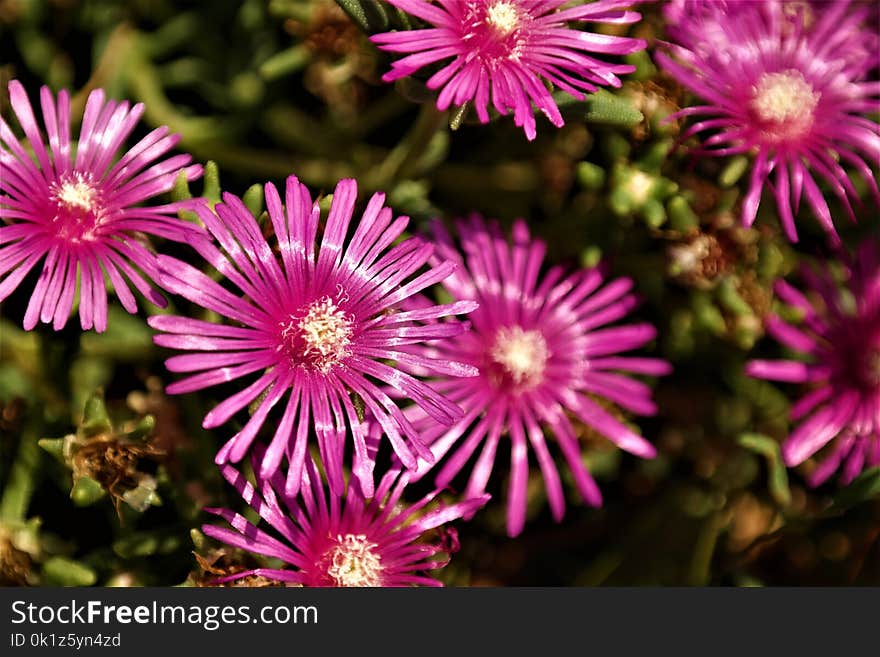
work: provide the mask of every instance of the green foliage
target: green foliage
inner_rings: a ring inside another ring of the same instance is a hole
[[[880,465],[865,471],[851,483],[848,487],[843,489],[834,496],[834,505],[839,509],[843,510],[861,503],[875,501],[880,493]]]
[[[644,115],[626,99],[604,90],[600,90],[595,93],[589,95],[585,103],[587,110],[584,117],[588,123],[603,124],[627,128],[631,128],[644,121]]]
[[[787,472],[780,453],[779,443],[771,438],[758,434],[742,434],[738,440],[739,444],[765,457],[768,467],[768,488],[775,501],[782,507],[787,507],[791,502],[791,494],[789,486]]]

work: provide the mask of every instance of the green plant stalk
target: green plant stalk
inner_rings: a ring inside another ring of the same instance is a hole
[[[402,173],[412,173],[408,170],[416,163],[426,149],[436,133],[447,124],[447,113],[439,110],[431,103],[424,103],[421,107],[419,114],[411,129],[401,142],[393,149],[379,166],[371,182],[371,186],[378,189],[389,188],[399,178]]]
[[[42,451],[38,444],[38,434],[34,427],[30,425],[23,433],[17,454],[9,472],[9,476],[0,501],[0,521],[5,523],[22,522],[26,519],[29,505],[38,477],[39,465]]]

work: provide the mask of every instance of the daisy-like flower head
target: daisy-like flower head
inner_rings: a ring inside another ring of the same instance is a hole
[[[652,415],[656,409],[649,386],[621,373],[626,372],[656,376],[667,374],[671,368],[664,360],[619,355],[645,345],[656,336],[655,328],[647,323],[607,326],[626,316],[637,304],[630,279],[617,279],[603,286],[604,276],[598,267],[566,275],[562,267],[551,268],[543,278],[539,276],[546,244],[531,238],[524,221],[515,222],[511,245],[495,222],[487,225],[478,215],[457,224],[463,256],[439,221],[434,225],[439,257],[457,261],[460,269],[442,285],[456,299],[476,299],[481,306],[469,316],[473,330],[423,350],[440,359],[456,356],[479,370],[479,377],[456,381],[444,379],[436,385],[465,410],[465,416],[451,428],[438,427],[426,418],[420,423],[438,461],[458,442],[455,452],[439,466],[436,485],[446,487],[465,465],[482,442],[483,447],[470,476],[464,498],[482,495],[491,474],[500,441],[511,438],[511,470],[507,517],[508,532],[512,537],[523,529],[526,510],[526,490],[530,445],[542,473],[551,509],[557,521],[564,515],[564,494],[547,440],[551,435],[572,472],[581,495],[590,505],[601,505],[601,493],[584,464],[572,418],[576,418],[630,453],[647,458],[655,456],[655,448],[606,409],[609,402],[637,414]],[[426,464],[418,473],[423,474],[429,469]]]
[[[299,497],[284,493],[285,482],[279,472],[267,479],[260,476],[257,462],[256,488],[230,465],[221,466],[221,472],[273,531],[264,531],[229,509],[206,509],[227,521],[232,528],[209,525],[202,526],[204,533],[229,545],[283,561],[291,568],[251,570],[218,580],[225,581],[256,575],[309,587],[365,587],[442,586],[440,582],[424,572],[445,566],[458,545],[453,532],[447,541],[442,533],[443,525],[476,511],[489,496],[448,505],[433,504],[439,491],[432,492],[408,507],[401,499],[410,476],[395,469],[385,474],[371,499],[366,497],[356,478],[351,478],[343,495],[325,489],[323,479],[312,459],[308,458],[302,472],[303,480]]]
[[[880,465],[880,242],[874,241],[861,246],[849,267],[848,289],[841,289],[828,269],[803,271],[809,293],[804,294],[782,280],[777,283],[776,290],[779,297],[802,313],[802,326],[796,327],[775,316],[768,318],[766,325],[769,333],[785,346],[803,355],[806,360],[750,361],[746,373],[758,378],[809,385],[811,390],[792,407],[791,416],[798,424],[781,448],[786,465],[795,466],[807,460],[827,444],[832,443],[828,457],[811,473],[810,484],[818,485],[825,481],[843,464],[841,482],[846,485],[866,467]]]
[[[40,101],[48,142],[48,149],[23,86],[13,79],[8,85],[11,105],[33,154],[24,148],[6,122],[0,119],[0,302],[7,298],[39,262],[44,263],[23,318],[24,329],[31,330],[41,321],[61,330],[70,316],[79,282],[79,315],[82,329],[106,330],[107,320],[106,274],[124,308],[132,314],[138,311],[129,283],[157,305],[165,306],[164,297],[141,275],[157,280],[156,258],[143,235],[190,242],[203,238],[201,228],[178,219],[176,212],[190,203],[174,203],[143,208],[139,204],[171,189],[178,174],[185,170],[188,181],[198,178],[202,171],[201,165],[189,165],[190,155],[178,155],[156,162],[180,141],[164,127],[157,128],[120,157],[120,150],[144,112],[144,105],[105,100],[104,90],[94,90],[87,99],[79,138],[71,139],[70,96],[61,90],[56,101],[48,87],[41,88]]]
[[[436,105],[442,110],[472,102],[480,122],[489,122],[489,99],[500,115],[513,111],[515,124],[523,128],[530,141],[537,135],[533,104],[557,127],[563,126],[563,119],[544,81],[550,82],[579,100],[602,85],[621,87],[618,75],[633,72],[634,66],[608,63],[596,58],[594,54],[627,54],[646,48],[644,40],[588,32],[568,27],[568,21],[597,22],[622,24],[636,22],[641,18],[639,13],[625,10],[634,0],[606,0],[560,9],[568,0],[437,0],[389,0],[390,4],[434,26],[430,28],[374,35],[372,39],[382,49],[408,55],[394,63],[383,79],[390,82],[411,75],[423,67],[452,59],[428,79],[427,87],[441,90]]]
[[[860,5],[859,19],[863,24],[876,26],[880,17],[877,4],[872,0],[672,0],[662,6],[667,30],[675,40],[689,43],[688,48],[703,55],[712,52],[738,48],[737,42],[731,41],[725,31],[728,21],[735,20],[736,15],[761,14],[763,20],[779,24],[781,33],[786,36],[796,31],[808,31],[813,28],[818,18],[834,4],[839,5],[835,11],[846,12],[850,4]],[[838,42],[833,54],[834,59],[849,59],[857,68],[872,57],[876,63],[880,37],[875,30],[869,29],[862,31],[858,38]],[[694,22],[701,26],[700,38],[695,38],[693,31]],[[734,56],[729,54],[720,55],[716,52],[715,58]]]
[[[165,364],[170,371],[192,374],[168,386],[168,393],[180,394],[257,374],[254,381],[216,406],[202,421],[205,428],[218,427],[259,398],[250,418],[217,454],[217,463],[238,462],[244,457],[275,405],[283,408],[261,465],[264,478],[275,472],[284,457],[289,461],[287,492],[293,495],[299,485],[310,430],[313,426],[332,489],[338,494],[343,490],[342,461],[349,428],[354,439],[354,471],[368,497],[372,492],[373,458],[366,452],[364,409],[382,426],[400,460],[408,467],[415,467],[416,455],[431,456],[385,386],[414,401],[435,421],[446,426],[460,417],[461,409],[403,369],[426,366],[431,373],[470,377],[477,372],[453,358],[428,362],[401,349],[407,345],[456,336],[466,330],[466,324],[456,321],[437,324],[436,318],[470,312],[477,304],[467,301],[402,313],[399,305],[410,296],[448,277],[456,264],[444,261],[416,276],[435,248],[421,238],[410,238],[392,246],[406,228],[408,217],[394,218],[381,193],[373,196],[345,246],[357,196],[355,180],[339,182],[317,249],[320,209],[305,186],[292,176],[287,180],[284,207],[274,184],[265,185],[266,202],[280,257],[274,252],[258,224],[239,198],[226,193],[213,212],[204,204],[196,211],[221,248],[205,243],[195,245],[201,255],[237,290],[233,293],[191,265],[170,257],[159,257],[165,288],[231,321],[224,324],[173,316],[150,317],[150,326],[165,333],[154,337],[157,345],[192,352],[170,358]]]
[[[799,11],[783,11],[784,3],[728,2],[697,4],[699,8],[669,29],[676,43],[656,56],[664,68],[706,104],[684,109],[678,116],[697,116],[701,118],[683,133],[682,140],[706,132],[699,154],[710,155],[754,153],[749,188],[742,205],[742,220],[748,227],[754,222],[765,185],[772,190],[781,222],[789,240],[798,241],[795,219],[803,195],[832,242],[838,241],[830,210],[816,179],[824,180],[855,221],[851,201],[859,202],[858,193],[842,165],[850,165],[862,176],[880,204],[880,191],[870,166],[880,163],[880,127],[862,114],[880,110],[880,83],[866,78],[880,63],[876,36],[863,25],[872,9],[843,0],[818,6],[807,5]]]

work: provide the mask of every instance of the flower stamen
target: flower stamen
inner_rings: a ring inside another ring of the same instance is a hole
[[[781,72],[763,74],[755,87],[751,107],[760,120],[770,125],[779,137],[789,138],[802,134],[808,130],[813,123],[815,111],[821,95],[806,80],[800,71],[791,69]]]
[[[322,373],[327,373],[331,368],[350,354],[349,347],[353,330],[353,321],[349,314],[339,308],[330,297],[325,296],[309,304],[304,315],[290,317],[290,321],[283,325],[281,335],[284,342],[296,360],[309,364]]]
[[[525,331],[519,326],[501,328],[496,334],[495,341],[490,351],[490,355],[493,361],[502,366],[506,374],[518,385],[524,384],[531,388],[541,382],[550,353],[545,340],[541,333],[536,330]]]
[[[378,544],[369,541],[364,534],[336,535],[337,544],[326,553],[327,573],[339,587],[376,587],[381,586],[381,577],[383,570],[380,556],[375,552]]]
[[[59,237],[74,243],[95,239],[95,231],[103,215],[103,209],[98,188],[93,184],[90,176],[77,172],[50,185],[50,199],[54,205],[55,211],[53,221]]]
[[[489,6],[486,17],[486,22],[499,36],[506,37],[518,28],[521,20],[519,11],[513,2],[506,0],[502,0]]]
[[[79,209],[85,211],[91,211],[95,209],[96,191],[93,187],[80,177],[79,179],[69,180],[62,183],[57,189],[54,194],[55,200],[60,204],[72,209]]]

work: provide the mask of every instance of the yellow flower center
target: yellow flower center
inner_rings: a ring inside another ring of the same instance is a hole
[[[76,177],[62,183],[54,193],[55,200],[60,204],[70,209],[78,209],[84,211],[92,211],[96,209],[95,203],[97,195],[96,190],[88,183],[80,177]]]
[[[760,120],[775,126],[784,132],[779,136],[790,137],[805,133],[812,124],[816,108],[821,94],[815,91],[799,71],[791,69],[783,72],[763,74],[755,87],[751,106]]]
[[[353,321],[349,314],[339,308],[330,297],[324,296],[310,304],[305,314],[297,318],[292,315],[290,321],[283,325],[281,335],[291,354],[303,362],[309,363],[321,372],[326,373],[335,365],[350,354],[349,347],[353,330]]]
[[[328,566],[326,571],[338,587],[376,587],[381,586],[381,577],[383,570],[380,557],[376,553],[377,544],[369,541],[365,535],[361,534],[336,535],[337,544],[327,553]]]
[[[507,36],[516,30],[519,26],[521,18],[519,10],[514,3],[508,0],[501,0],[490,5],[487,11],[486,20],[493,30],[501,36]]]
[[[92,184],[91,178],[78,172],[50,185],[50,198],[54,211],[52,221],[57,238],[74,243],[95,239],[97,230],[104,218],[105,214],[98,188]]]
[[[545,340],[539,331],[535,330],[524,331],[520,326],[500,328],[496,336],[494,344],[489,352],[493,361],[501,366],[517,385],[525,384],[529,386],[534,386],[541,382],[550,353]]]

